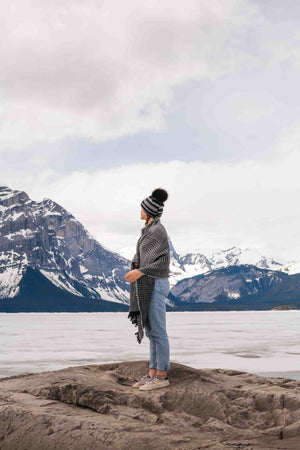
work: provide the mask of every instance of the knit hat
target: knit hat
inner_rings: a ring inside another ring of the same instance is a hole
[[[141,206],[147,215],[153,218],[162,216],[163,211],[164,203],[168,198],[168,193],[164,189],[158,188],[153,191],[151,195],[146,198],[141,202]]]

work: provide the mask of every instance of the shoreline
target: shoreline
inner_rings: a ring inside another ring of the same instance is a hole
[[[253,374],[264,377],[273,378],[279,378],[290,379],[300,381],[300,370],[298,371],[289,371],[285,372],[281,371],[276,371],[260,372],[254,371]]]
[[[282,313],[280,312],[289,313],[300,313],[300,309],[280,310],[268,309],[270,310],[234,310],[202,311],[188,311],[190,310],[184,311],[171,311],[167,310],[166,313],[193,313],[191,314],[200,313],[211,313],[215,314],[220,313],[222,314],[235,312],[236,313],[266,313],[270,312],[275,313]],[[0,316],[2,314],[10,315],[15,314],[58,314],[115,314],[121,314],[125,315],[128,314],[128,311],[98,311],[88,311],[84,312],[78,311],[49,312],[41,311],[23,312],[21,311],[19,312],[0,312]]]
[[[271,378],[282,378],[288,380],[300,381],[300,370],[280,371],[267,371],[263,372],[253,371],[253,372],[241,370],[241,372],[246,372],[260,377]],[[41,370],[36,370],[28,368],[22,372],[15,371],[15,373],[8,370],[6,373],[0,373],[0,381],[4,378],[23,376],[28,374],[32,374],[36,375],[41,374],[45,372],[53,372],[61,370],[65,370],[70,369],[74,367],[78,367],[78,364],[70,365],[59,365],[55,368],[53,368],[46,370],[44,368]],[[188,366],[196,370],[207,370],[212,371],[216,370],[233,371],[238,371],[237,369],[223,368],[213,368],[208,367],[202,368],[197,368],[192,366]],[[131,362],[129,361],[116,361],[108,360],[101,362],[101,365],[116,364],[123,364]],[[136,363],[140,362],[140,360],[137,360]],[[96,362],[92,362],[93,366]]]

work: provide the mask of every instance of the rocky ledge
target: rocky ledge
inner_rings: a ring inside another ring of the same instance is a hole
[[[292,379],[260,377],[250,373],[223,369],[195,369],[172,361],[169,373],[170,386],[150,391],[141,391],[130,386],[148,370],[148,361],[131,361],[109,364],[80,366],[34,374],[26,374],[0,379],[0,448],[4,450],[101,449],[224,449],[300,449],[300,382]]]

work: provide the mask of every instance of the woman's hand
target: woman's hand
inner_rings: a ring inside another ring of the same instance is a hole
[[[133,269],[126,274],[124,278],[128,281],[130,282],[134,282],[135,281],[139,278],[144,275],[144,274],[137,269]]]

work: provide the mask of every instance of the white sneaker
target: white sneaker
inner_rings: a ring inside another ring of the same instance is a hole
[[[167,377],[164,379],[156,375],[155,376],[148,380],[145,385],[140,386],[139,390],[151,390],[166,387],[170,385],[168,377]]]
[[[132,385],[132,387],[137,388],[138,388],[143,385],[146,384],[147,381],[153,378],[153,377],[148,374],[146,375],[145,375],[138,381]]]

